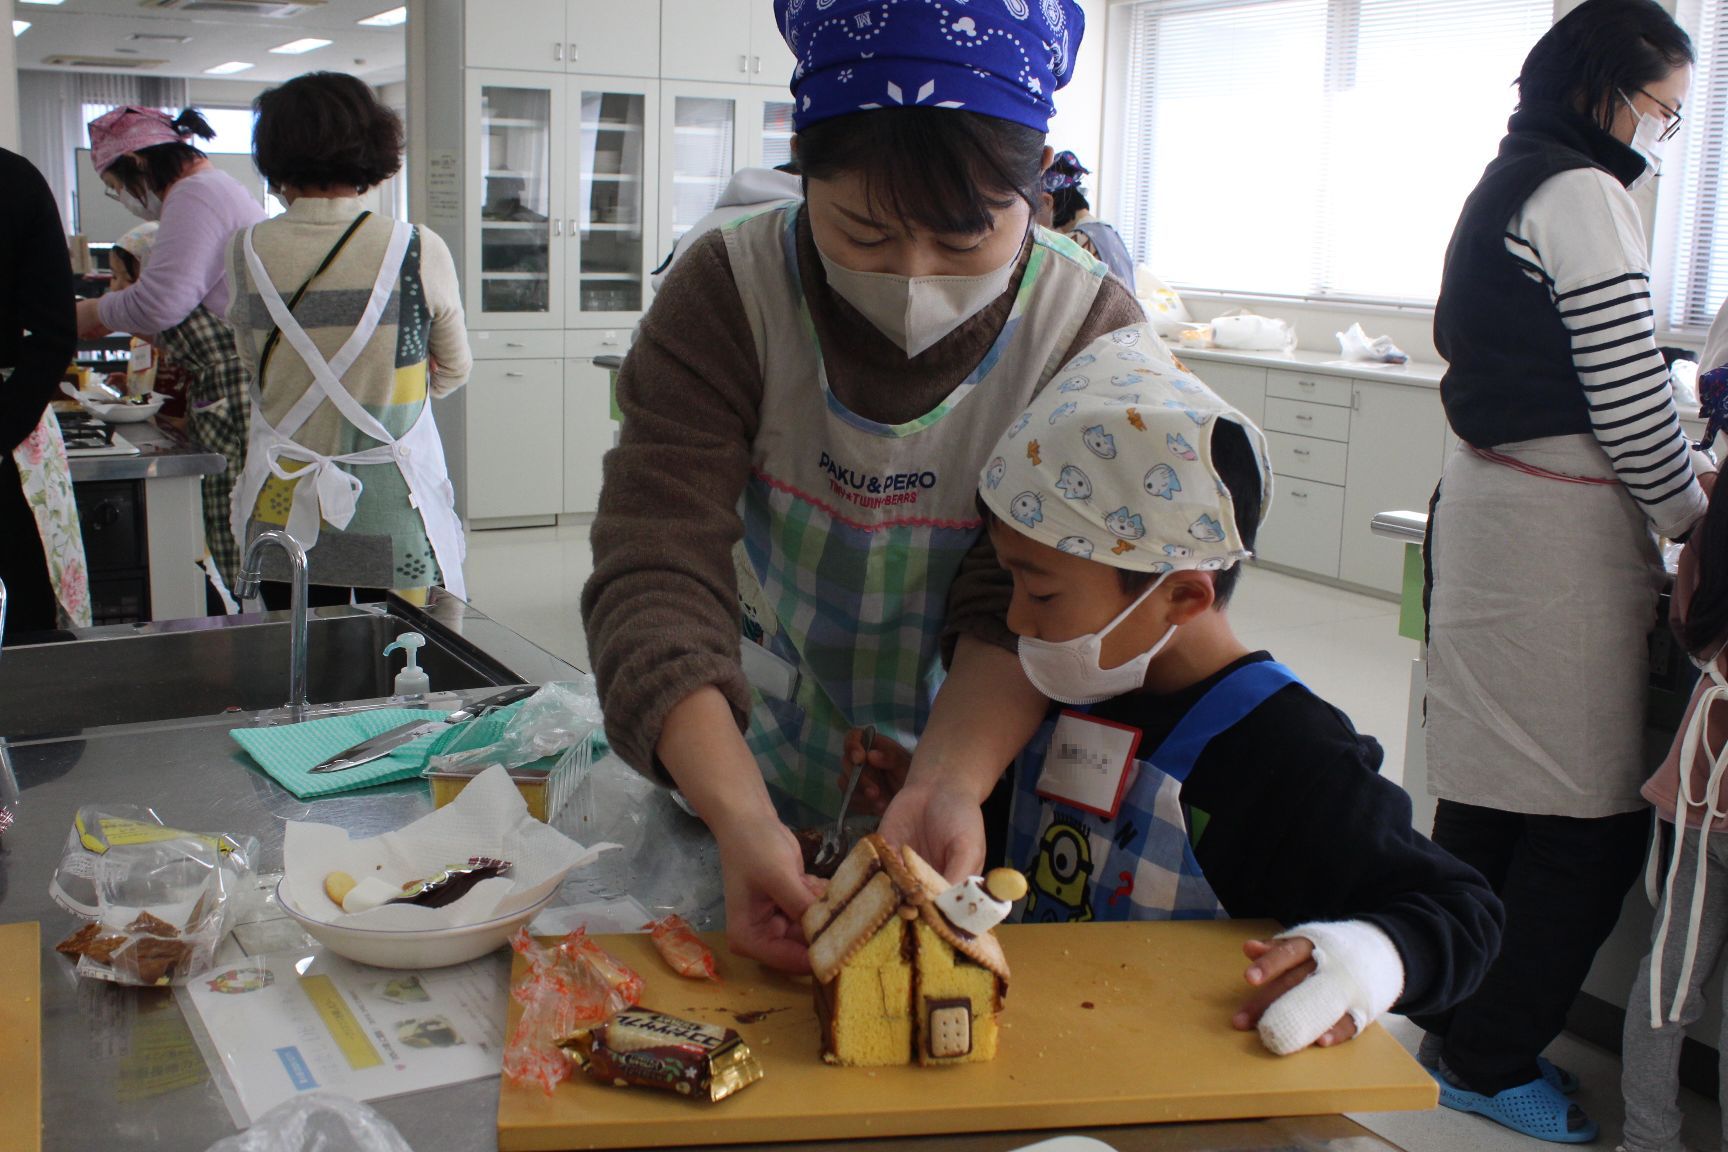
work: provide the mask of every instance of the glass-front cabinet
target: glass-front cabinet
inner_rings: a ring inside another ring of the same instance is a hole
[[[661,140],[663,175],[660,200],[661,246],[668,250],[715,207],[734,170],[748,162],[739,140],[739,100],[735,86],[684,85],[665,94]]]
[[[792,160],[792,148],[794,104],[790,101],[764,101],[762,107],[759,167],[777,168]]]
[[[467,177],[469,207],[465,267],[465,303],[471,328],[557,326],[563,313],[562,268],[561,170],[563,161],[563,80],[526,73],[470,72],[471,149]]]
[[[654,265],[649,249],[653,241],[652,217],[657,204],[649,198],[659,168],[650,137],[657,104],[653,82],[573,76],[569,98],[572,121],[572,150],[569,160],[569,298],[566,321],[570,327],[588,327],[621,322],[647,307],[647,278]]]

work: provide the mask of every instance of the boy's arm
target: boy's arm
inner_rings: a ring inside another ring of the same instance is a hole
[[[1215,892],[1234,917],[1270,917],[1290,926],[1319,922],[1362,921],[1379,929],[1394,945],[1404,966],[1403,990],[1394,1007],[1407,1014],[1440,1012],[1472,993],[1498,949],[1503,919],[1502,906],[1479,874],[1412,829],[1410,799],[1399,787],[1378,775],[1363,741],[1340,720],[1332,731],[1302,724],[1279,727],[1300,732],[1305,739],[1286,742],[1274,758],[1265,747],[1231,749],[1230,733],[1216,741],[1190,778],[1184,797],[1211,815],[1195,852]]]

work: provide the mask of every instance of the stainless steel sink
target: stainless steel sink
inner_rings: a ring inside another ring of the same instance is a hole
[[[97,727],[280,708],[288,696],[289,626],[286,612],[260,615],[85,629],[66,642],[7,648],[0,657],[0,735],[12,740]],[[314,705],[389,697],[399,663],[382,657],[382,649],[404,631],[421,631],[428,640],[419,657],[435,691],[451,691],[522,682],[517,675],[416,610],[392,600],[388,609],[351,607],[314,609],[308,625],[309,698]]]

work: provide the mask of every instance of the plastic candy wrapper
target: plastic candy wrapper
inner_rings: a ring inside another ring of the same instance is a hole
[[[673,970],[683,976],[695,979],[708,979],[720,983],[715,960],[711,951],[698,937],[691,926],[680,916],[673,914],[644,925],[660,955]]]
[[[643,985],[641,977],[605,952],[579,928],[554,946],[541,945],[523,928],[512,940],[512,948],[524,957],[527,970],[512,983],[511,995],[524,1009],[503,1053],[503,1074],[512,1084],[540,1086],[547,1094],[573,1073],[573,1064],[557,1043],[585,1027],[592,1027],[639,1003]]]
[[[78,974],[127,985],[154,986],[184,983],[212,967],[217,950],[240,915],[243,895],[251,891],[259,845],[254,838],[189,832],[165,825],[152,809],[86,807],[77,812],[61,861],[49,886],[52,898],[86,922],[56,946],[60,953],[78,958]]]
[[[484,745],[444,755],[432,755],[427,767],[430,772],[454,771],[474,766],[501,765],[508,770],[551,756],[603,732],[603,718],[593,677],[583,676],[577,681],[548,683],[516,708],[497,739]]]
[[[1347,331],[1335,333],[1340,345],[1343,360],[1397,364],[1408,363],[1409,356],[1395,345],[1389,336],[1369,337],[1359,323],[1354,323]]]
[[[414,1152],[392,1124],[368,1105],[328,1092],[313,1092],[294,1097],[265,1113],[250,1129],[212,1144],[206,1152]]]

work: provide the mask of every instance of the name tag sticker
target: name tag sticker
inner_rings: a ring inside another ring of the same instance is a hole
[[[1058,719],[1035,792],[1042,798],[1074,807],[1111,821],[1116,817],[1129,780],[1129,771],[1143,734],[1136,728],[1065,709]]]

